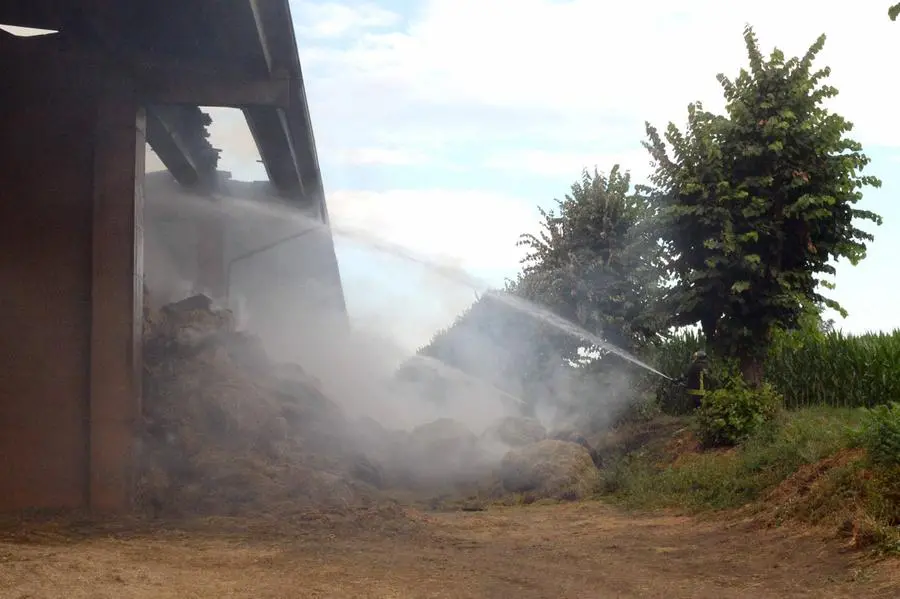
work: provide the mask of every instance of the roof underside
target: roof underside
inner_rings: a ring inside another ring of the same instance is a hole
[[[132,0],[127,2],[103,0],[9,0],[0,4],[0,24],[56,30],[55,39],[68,50],[103,56],[135,78],[148,110],[148,142],[178,182],[187,188],[203,190],[215,185],[218,152],[209,145],[206,129],[209,119],[198,106],[235,106],[243,111],[275,193],[314,212],[327,222],[321,178],[288,0]]]

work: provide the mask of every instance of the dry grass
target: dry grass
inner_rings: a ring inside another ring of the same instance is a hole
[[[0,599],[166,599],[243,597],[266,598],[403,598],[407,597],[527,599],[593,597],[698,599],[895,597],[900,581],[896,562],[869,563],[842,551],[839,544],[791,529],[762,530],[671,516],[627,516],[599,504],[567,504],[545,507],[495,509],[475,515],[459,513],[422,516],[397,514],[400,524],[391,526],[387,513],[376,528],[365,524],[380,519],[372,514],[337,522],[314,522],[292,534],[276,534],[251,527],[242,532],[236,525],[228,534],[215,534],[212,526],[196,530],[149,530],[126,534],[105,532],[91,536],[44,538],[38,543],[0,537]]]

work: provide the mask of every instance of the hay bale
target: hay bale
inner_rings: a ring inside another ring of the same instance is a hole
[[[502,419],[486,430],[484,436],[489,440],[495,440],[511,447],[520,447],[544,440],[547,435],[547,431],[539,421],[530,418],[510,416]]]
[[[579,445],[588,451],[593,462],[597,468],[602,468],[602,458],[600,454],[587,440],[583,435],[573,430],[560,430],[549,435],[549,439],[571,443]]]
[[[500,476],[504,489],[509,492],[520,493],[528,492],[541,497],[560,499],[579,499],[591,494],[599,482],[599,472],[592,461],[590,453],[578,444],[555,440],[545,440],[534,444],[512,450],[505,455],[500,465]]]

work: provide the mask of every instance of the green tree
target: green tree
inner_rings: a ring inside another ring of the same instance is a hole
[[[895,22],[900,12],[900,3],[890,6],[888,10],[888,15],[891,20]]]
[[[593,173],[585,170],[564,200],[556,200],[557,210],[541,210],[542,220],[539,234],[523,234],[518,245],[527,248],[522,274],[512,287],[516,293],[543,305],[559,315],[579,324],[606,341],[629,351],[634,351],[653,338],[659,328],[655,312],[660,276],[660,247],[657,237],[641,226],[648,218],[650,206],[641,188],[631,191],[630,176],[615,165],[607,176],[595,169]],[[561,348],[564,355],[573,359],[578,344],[570,341],[570,347]]]
[[[700,103],[689,107],[685,132],[670,123],[665,135],[673,153],[671,157],[658,131],[648,123],[646,146],[655,163],[653,200],[663,240],[673,256],[666,269],[676,282],[666,297],[675,325],[700,324],[713,349],[739,361],[746,381],[757,385],[762,379],[762,366],[773,328],[795,329],[810,304],[826,306],[846,314],[841,306],[821,294],[820,274],[834,274],[833,260],[844,258],[855,264],[865,257],[866,243],[874,237],[854,225],[857,218],[881,224],[879,215],[854,208],[865,185],[880,186],[880,180],[859,173],[869,161],[858,143],[846,137],[853,125],[823,107],[823,101],[838,94],[835,88],[822,83],[830,69],[813,70],[812,63],[826,41],[822,35],[803,56],[787,60],[777,48],[765,59],[750,26],[743,32],[750,64],[734,80],[718,75],[727,104],[724,116],[704,111]]]

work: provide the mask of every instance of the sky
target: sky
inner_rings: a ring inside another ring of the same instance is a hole
[[[830,105],[856,125],[852,133],[873,160],[867,172],[883,179],[882,189],[867,189],[860,206],[883,215],[868,257],[861,265],[839,264],[833,295],[851,313],[837,325],[850,332],[900,328],[900,313],[893,304],[898,287],[895,264],[900,252],[900,209],[894,199],[900,191],[900,118],[896,110],[896,79],[885,66],[900,55],[900,25],[887,19],[888,0],[862,0],[853,5],[809,1],[655,0],[610,3],[593,0],[447,0],[319,1],[295,0],[291,5],[329,211],[334,225],[363,228],[384,239],[498,285],[517,272],[522,252],[515,240],[538,227],[538,206],[549,207],[566,193],[585,167],[608,171],[615,163],[631,171],[634,182],[646,179],[650,163],[642,144],[645,120],[662,129],[671,121],[683,127],[688,103],[701,100],[706,108],[720,110],[723,104],[717,73],[733,76],[747,63],[742,34],[744,24],[752,24],[766,53],[776,46],[790,55],[800,55],[824,32],[828,40],[816,63],[833,69],[829,81],[842,92]],[[422,268],[338,237],[336,245],[350,316],[357,322],[377,322],[391,327],[411,350],[425,343],[475,299],[471,288],[439,281]],[[248,129],[237,111],[216,109],[211,134],[213,144],[223,149],[220,167],[240,179],[264,179]]]

